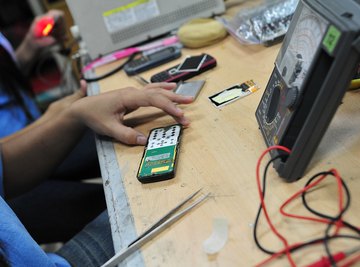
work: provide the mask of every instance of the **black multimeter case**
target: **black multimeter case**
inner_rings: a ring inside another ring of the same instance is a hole
[[[270,151],[272,159],[281,156],[273,162],[274,167],[280,176],[288,182],[296,181],[304,175],[308,165],[344,96],[357,69],[360,58],[360,0],[300,0],[283,43],[276,60],[274,68],[256,111],[256,118],[267,147],[278,145],[286,147],[292,151],[289,155],[275,149]]]
[[[181,48],[180,48],[176,46],[169,46],[155,52],[147,55],[145,57],[144,55],[137,59],[135,59],[128,63],[124,66],[124,70],[129,76],[137,74],[166,63],[178,58],[181,56]]]

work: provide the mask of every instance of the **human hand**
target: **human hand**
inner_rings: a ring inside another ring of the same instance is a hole
[[[150,83],[143,87],[146,89],[160,88],[168,90],[174,90],[176,88],[177,84],[173,82],[170,83],[166,82],[160,82],[156,83]]]
[[[28,71],[37,55],[46,47],[48,47],[57,43],[62,43],[66,38],[66,30],[64,17],[64,13],[59,10],[50,10],[45,14],[41,16],[36,17],[30,27],[30,28],[21,44],[16,50],[16,54],[17,60],[24,72]],[[37,22],[44,17],[52,17],[56,22],[52,30],[50,35],[42,37],[36,37],[35,30]]]
[[[57,43],[61,43],[66,40],[67,36],[66,35],[66,27],[64,17],[64,13],[60,10],[49,10],[46,14],[36,17],[32,23],[24,41],[27,42],[28,47],[30,47],[35,50],[41,49],[45,47],[48,47]],[[37,32],[38,30],[38,22],[45,18],[52,18],[55,22],[54,27],[49,35],[45,36],[38,36]]]
[[[159,108],[173,117],[177,122],[187,126],[190,122],[184,115],[183,111],[175,105],[178,104],[188,104],[192,102],[194,98],[178,95],[166,89],[159,87],[150,86],[143,90],[130,87],[109,92],[94,96],[88,96],[77,101],[72,104],[70,109],[71,117],[75,118],[89,127],[99,134],[112,137],[121,142],[128,144],[146,145],[146,137],[141,133],[130,127],[123,125],[125,115],[141,107],[147,107],[151,106]]]
[[[80,82],[80,89],[68,96],[62,98],[50,104],[41,118],[45,120],[52,118],[57,115],[61,112],[69,108],[71,104],[80,99],[86,96],[86,92],[87,86],[86,82],[82,79]]]

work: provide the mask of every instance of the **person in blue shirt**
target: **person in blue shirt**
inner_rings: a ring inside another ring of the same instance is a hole
[[[0,121],[0,138],[7,136],[18,131],[40,117],[41,113],[37,105],[34,101],[32,95],[32,89],[27,76],[34,64],[41,54],[48,48],[56,44],[61,44],[66,38],[64,15],[62,11],[58,10],[51,10],[45,14],[35,18],[20,45],[15,50],[4,35],[0,32],[0,114],[2,119]],[[37,22],[45,17],[51,17],[56,21],[56,25],[50,35],[41,37],[36,36]]]
[[[8,200],[8,204],[15,212],[27,229],[38,242],[42,243],[65,242],[104,210],[106,206],[102,184],[92,184],[80,182],[84,179],[101,177],[97,156],[94,135],[91,131],[86,131],[76,145],[71,153],[63,160],[46,181],[40,184],[31,191]],[[65,98],[51,104],[45,114],[41,113],[32,96],[32,90],[27,75],[34,62],[45,49],[66,39],[65,30],[64,14],[58,10],[52,10],[47,13],[34,19],[22,43],[15,50],[4,35],[0,33],[0,135],[1,141],[11,138],[30,125],[35,125],[39,122],[46,120],[50,114],[56,115],[61,109],[65,108],[70,98]],[[56,23],[51,35],[40,38],[34,35],[37,22],[45,16],[53,17]],[[82,89],[75,95],[79,98],[86,95],[86,89]],[[77,219],[73,219],[76,214],[82,215]],[[87,205],[92,205],[93,209],[86,209]],[[46,213],[46,219],[42,219]]]
[[[145,135],[133,128],[126,126],[125,121],[127,115],[141,107],[156,107],[171,115],[177,122],[187,127],[190,123],[177,104],[190,104],[194,98],[178,95],[167,89],[161,84],[153,84],[144,89],[128,88],[120,89],[94,96],[80,97],[76,94],[67,99],[66,107],[56,114],[48,113],[46,118],[38,121],[24,129],[20,133],[11,136],[0,143],[0,264],[11,266],[43,266],[73,267],[82,266],[100,266],[110,258],[114,253],[112,246],[109,222],[105,211],[53,254],[46,254],[30,235],[7,203],[8,199],[25,193],[46,179],[61,161],[71,150],[88,126],[98,134],[113,138],[118,141],[130,145],[145,145],[147,139]]]

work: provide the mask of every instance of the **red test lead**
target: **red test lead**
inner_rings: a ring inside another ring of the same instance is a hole
[[[360,247],[357,247],[357,248],[350,250],[346,252],[339,252],[333,255],[333,259],[336,263],[357,252],[360,250]],[[330,260],[329,257],[322,257],[321,259],[311,264],[306,266],[307,267],[331,267],[332,265]]]

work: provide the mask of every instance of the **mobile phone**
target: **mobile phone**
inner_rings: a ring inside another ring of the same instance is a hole
[[[211,56],[208,54],[202,54],[202,59],[204,55],[206,57],[205,58],[200,67],[197,71],[183,71],[179,72],[178,70],[181,64],[179,64],[166,70],[152,76],[150,80],[152,81],[150,82],[176,82],[183,81],[187,80],[208,70],[214,68],[217,64],[216,59]]]
[[[180,140],[182,132],[182,124],[175,124],[170,126],[155,128],[150,131],[140,164],[137,175],[138,180],[142,183],[148,183],[161,181],[170,179],[174,177],[179,151]]]
[[[177,72],[188,72],[199,71],[199,70],[206,59],[207,55],[205,54],[201,54],[203,55],[195,56],[190,56],[186,57],[184,61],[181,63],[177,69]]]
[[[181,56],[181,48],[177,46],[169,46],[150,54],[144,55],[143,55],[139,58],[131,61],[124,66],[124,70],[129,76],[138,74],[145,71],[178,58]]]

